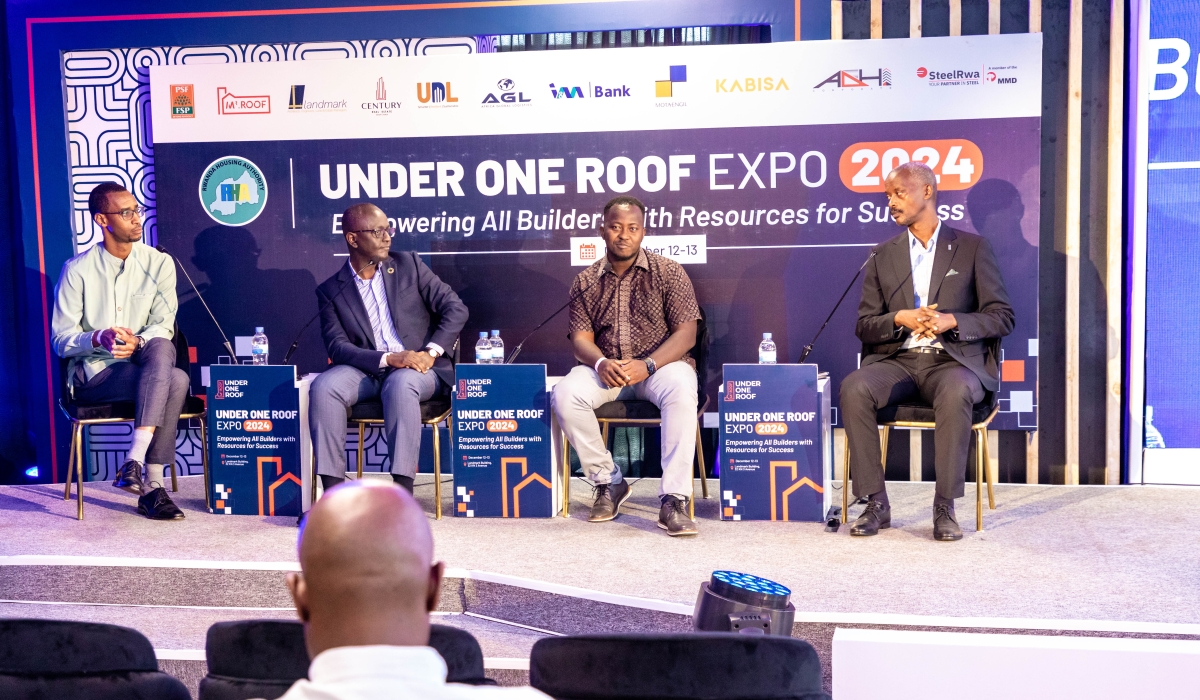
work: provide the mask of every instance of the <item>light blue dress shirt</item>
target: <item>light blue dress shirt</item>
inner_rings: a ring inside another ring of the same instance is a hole
[[[390,312],[383,276],[385,272],[382,262],[377,265],[375,274],[367,281],[354,272],[353,265],[347,262],[355,276],[357,289],[366,309],[370,322],[376,349],[384,353],[380,360],[380,369],[387,367],[387,354],[403,352],[405,347],[399,336]],[[430,343],[426,346],[440,355],[444,352],[438,344]]]
[[[923,245],[910,231],[908,232],[910,260],[914,293],[914,309],[927,304],[931,279],[941,225],[940,220],[927,246]],[[932,339],[926,338],[918,339],[915,334],[910,334],[901,348],[928,347],[941,348],[942,344],[936,338]]]

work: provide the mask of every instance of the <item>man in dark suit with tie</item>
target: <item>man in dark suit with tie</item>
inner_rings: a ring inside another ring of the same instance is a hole
[[[1011,332],[1015,320],[991,245],[984,237],[944,227],[937,216],[937,186],[934,172],[923,163],[907,163],[890,172],[884,186],[892,218],[907,231],[875,247],[866,269],[856,331],[863,344],[861,366],[842,382],[840,396],[841,411],[851,454],[851,470],[855,497],[868,496],[867,508],[851,527],[851,535],[868,536],[890,526],[891,514],[885,486],[876,416],[877,409],[911,399],[921,399],[933,405],[936,420],[935,441],[936,490],[933,508],[934,539],[958,540],[963,536],[954,514],[954,499],[963,497],[973,406],[984,399],[986,391],[999,391],[999,339]]]
[[[345,441],[349,406],[378,397],[382,402],[393,480],[411,492],[418,461],[421,435],[420,402],[446,391],[454,383],[454,369],[445,352],[451,351],[468,317],[468,310],[453,290],[431,271],[414,252],[389,252],[393,231],[384,212],[370,202],[350,206],[343,214],[342,226],[350,261],[317,289],[322,335],[332,366],[318,376],[311,387],[309,419],[317,456],[318,473],[326,490],[344,480],[346,471]]]

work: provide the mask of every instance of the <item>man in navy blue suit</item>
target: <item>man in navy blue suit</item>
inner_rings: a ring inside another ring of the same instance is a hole
[[[311,388],[309,417],[323,488],[328,489],[344,480],[346,471],[345,442],[349,407],[359,402],[381,399],[393,480],[411,492],[418,462],[421,434],[420,403],[452,387],[454,371],[446,352],[452,349],[468,317],[468,310],[453,290],[436,276],[415,252],[390,252],[393,231],[384,212],[369,202],[348,207],[341,221],[349,255],[349,263],[318,287],[322,335],[332,366],[317,377]]]

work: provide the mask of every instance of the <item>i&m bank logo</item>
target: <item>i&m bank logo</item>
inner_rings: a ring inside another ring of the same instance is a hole
[[[236,156],[227,156],[214,161],[204,170],[199,183],[199,198],[206,212],[214,221],[227,226],[241,226],[251,223],[263,212],[268,196],[267,184],[262,172],[256,165],[247,159]]]
[[[195,112],[194,89],[194,84],[184,84],[182,85],[170,85],[170,92],[171,118],[195,118]]]

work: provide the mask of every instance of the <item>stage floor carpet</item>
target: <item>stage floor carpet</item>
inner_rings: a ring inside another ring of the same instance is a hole
[[[700,583],[715,569],[733,569],[771,578],[792,588],[798,635],[815,643],[829,672],[829,640],[836,625],[1200,639],[1200,553],[1194,544],[1200,518],[1189,506],[1200,490],[1187,487],[1083,487],[998,485],[995,511],[985,511],[985,532],[974,532],[974,485],[957,504],[965,538],[956,544],[931,540],[932,484],[889,482],[894,527],[873,538],[851,538],[846,527],[831,535],[818,523],[719,522],[716,481],[710,484],[710,500],[696,500],[700,536],[673,540],[656,526],[658,481],[636,482],[619,519],[599,525],[585,522],[591,490],[579,479],[572,484],[572,518],[529,520],[431,519],[437,555],[449,568],[437,622],[465,627],[479,637],[491,674],[502,682],[522,682],[531,644],[544,635],[596,631],[684,631]],[[204,632],[216,620],[267,617],[292,618],[282,575],[295,566],[296,519],[213,515],[203,512],[202,479],[182,478],[176,500],[189,516],[182,522],[149,522],[136,514],[134,497],[100,483],[85,485],[85,521],[76,521],[74,501],[62,500],[62,486],[0,486],[0,616],[93,620],[129,625],[147,634],[158,650],[164,667],[193,685],[203,673]],[[432,514],[433,477],[421,477],[416,494]]]

